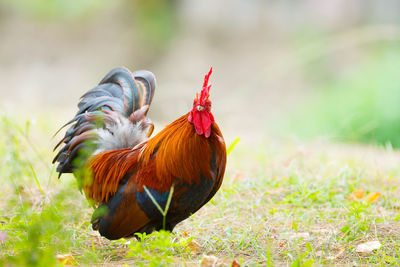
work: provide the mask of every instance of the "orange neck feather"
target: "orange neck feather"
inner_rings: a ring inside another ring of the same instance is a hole
[[[169,189],[175,178],[178,178],[190,184],[194,182],[200,183],[200,173],[208,179],[211,175],[210,163],[212,155],[212,148],[219,150],[225,150],[225,144],[221,143],[222,135],[218,127],[215,123],[212,124],[211,135],[208,139],[197,134],[193,125],[188,120],[189,113],[172,122],[159,133],[147,142],[147,143],[142,149],[139,159],[141,166],[146,166],[152,159],[153,155],[155,155],[154,159],[156,172],[156,177],[152,177],[152,181],[144,180],[143,183],[158,183],[158,188],[165,191]],[[221,151],[215,151],[217,154]]]

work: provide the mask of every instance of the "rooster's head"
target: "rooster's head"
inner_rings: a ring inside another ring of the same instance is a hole
[[[214,118],[211,112],[211,102],[209,99],[209,91],[211,87],[208,83],[209,78],[212,72],[212,67],[205,77],[202,89],[200,95],[197,93],[193,103],[193,107],[189,115],[188,119],[190,123],[193,123],[197,134],[200,135],[204,134],[207,139],[211,133],[211,126],[214,122]]]

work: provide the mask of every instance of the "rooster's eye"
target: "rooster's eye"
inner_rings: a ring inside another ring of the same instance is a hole
[[[196,107],[198,111],[200,111],[204,110],[204,107],[200,105],[199,105]]]

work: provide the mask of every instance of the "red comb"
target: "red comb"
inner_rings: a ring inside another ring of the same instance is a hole
[[[211,85],[208,85],[209,78],[212,73],[212,67],[211,67],[207,75],[205,76],[202,90],[200,94],[200,102],[203,103],[209,96],[209,91],[211,87]]]
[[[204,80],[203,89],[207,87],[210,75],[212,74],[212,67],[211,67],[207,75],[206,75]]]

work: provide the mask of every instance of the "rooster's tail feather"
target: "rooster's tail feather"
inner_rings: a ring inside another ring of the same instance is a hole
[[[52,162],[58,162],[57,170],[59,174],[72,172],[81,165],[76,159],[80,158],[82,163],[86,161],[87,157],[95,151],[103,152],[99,148],[103,142],[102,137],[108,145],[103,151],[107,150],[133,146],[142,141],[146,137],[149,126],[152,123],[145,117],[154,94],[156,81],[154,76],[151,72],[143,70],[131,73],[127,68],[115,68],[108,73],[101,81],[99,85],[85,93],[82,97],[78,105],[79,110],[73,119],[66,123],[62,128],[71,125],[60,142],[56,145],[55,149],[64,144]],[[83,145],[84,141],[90,141],[91,145]]]

